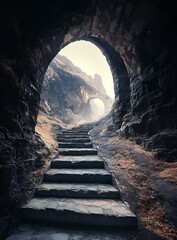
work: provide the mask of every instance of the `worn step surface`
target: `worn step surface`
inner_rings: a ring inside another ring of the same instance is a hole
[[[60,142],[58,143],[60,148],[93,148],[93,144],[91,143],[70,143],[72,142],[64,143]]]
[[[111,174],[109,173],[104,169],[58,169],[50,168],[44,175],[44,181],[54,182],[77,183],[111,183],[112,177],[111,179]]]
[[[72,135],[77,136],[84,136],[88,137],[88,132],[82,132],[78,131],[80,132],[61,132],[58,136],[62,135],[69,136],[74,136]]]
[[[61,134],[57,137],[62,138],[77,138],[81,139],[81,138],[85,139],[89,139],[89,138],[88,134],[83,134],[85,135],[81,134],[83,135],[79,134]]]
[[[24,218],[28,220],[35,221],[46,222],[52,222],[56,224],[59,223],[67,223],[84,224],[104,226],[119,227],[131,227],[137,225],[137,220],[134,214],[130,210],[122,201],[105,199],[107,200],[98,199],[100,200],[94,199],[83,199],[61,198],[33,198],[27,205],[23,207],[22,213]]]
[[[80,184],[62,183],[58,184],[56,183],[43,183],[43,184],[39,186],[36,190],[36,196],[50,197],[75,198],[96,198],[117,199],[120,197],[119,192],[114,186],[107,184]]]
[[[77,156],[86,155],[96,155],[97,153],[97,151],[95,149],[91,148],[60,148],[59,153],[61,155],[68,155],[72,156],[77,155]]]
[[[82,130],[83,131],[74,130],[76,131],[72,130],[74,131],[69,130],[71,131],[67,130],[69,131],[62,131],[61,134],[70,134],[83,135],[88,135],[88,131]]]
[[[54,159],[51,163],[51,167],[54,168],[74,168],[78,169],[83,168],[104,168],[104,162],[99,156],[95,155],[87,155],[83,156],[61,156],[58,158]]]
[[[74,138],[83,139],[81,138],[86,139],[90,140],[88,133],[87,135],[70,134],[61,134],[57,137],[60,138]]]
[[[56,139],[60,142],[64,142],[75,143],[90,143],[90,139],[88,138],[76,138],[78,137],[74,138],[61,138],[59,137]]]
[[[63,226],[63,224],[59,224],[62,226],[53,226],[49,225],[49,226],[42,224],[24,224],[17,226],[16,230],[13,233],[7,240],[44,240],[42,239],[49,240],[126,240],[130,239],[130,235],[132,240],[134,235],[135,237],[136,235],[134,229],[128,230],[128,232],[126,228],[121,229],[119,228],[114,229],[110,228],[101,227],[101,230],[97,228],[85,226],[84,228],[80,223],[80,226],[76,226],[72,224],[68,227]],[[142,239],[145,240],[147,239]]]

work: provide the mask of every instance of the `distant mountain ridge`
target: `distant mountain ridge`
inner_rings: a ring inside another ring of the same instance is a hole
[[[103,85],[101,76],[100,75],[96,73],[93,78],[89,75],[84,72],[78,67],[73,64],[71,60],[70,60],[66,57],[58,54],[54,60],[60,67],[60,68],[69,73],[72,75],[80,77],[84,81],[88,84],[95,88],[97,88],[97,90],[103,92],[105,94],[106,94],[106,90]]]

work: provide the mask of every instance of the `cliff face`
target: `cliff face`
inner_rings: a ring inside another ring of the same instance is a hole
[[[92,112],[89,100],[96,97],[104,99],[106,104],[110,104],[110,109],[111,111],[112,100],[106,95],[106,91],[103,86],[101,77],[96,73],[94,78],[81,71],[78,67],[74,66],[70,60],[63,56],[59,55],[51,62],[45,75],[41,97],[41,101],[40,105],[41,110],[50,115],[55,116],[62,120],[64,123],[69,124],[83,122],[92,121]]]

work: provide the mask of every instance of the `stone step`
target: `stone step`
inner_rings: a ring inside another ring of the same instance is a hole
[[[58,136],[62,136],[62,135],[67,137],[74,136],[82,137],[86,138],[84,137],[89,137],[88,132],[84,133],[65,133],[61,132],[63,133],[58,134]]]
[[[65,130],[61,131],[64,132],[67,133],[65,132],[74,133],[72,132],[77,133],[87,133],[91,130],[89,129],[73,129],[69,130]]]
[[[54,168],[73,168],[77,169],[84,168],[104,168],[104,162],[99,156],[95,156],[90,155],[86,156],[61,156],[58,158],[54,159],[51,163],[51,167]]]
[[[75,138],[80,139],[86,139],[90,140],[89,136],[87,135],[72,134],[59,134],[58,136],[59,140],[60,138],[75,139]]]
[[[137,227],[137,220],[134,214],[130,210],[123,202],[117,200],[113,200],[105,199],[107,200],[99,199],[83,199],[61,198],[33,198],[27,205],[22,208],[22,217],[24,221],[36,222],[60,224],[60,223],[71,224],[88,225],[116,227]]]
[[[66,134],[70,135],[74,134],[77,135],[75,134],[80,135],[88,135],[88,131],[62,131],[58,134]]]
[[[48,182],[71,183],[105,183],[109,184],[112,182],[112,178],[110,173],[109,173],[104,169],[56,169],[50,168],[44,175],[44,181]]]
[[[86,139],[80,138],[62,138],[58,137],[57,139],[59,142],[63,142],[76,143],[90,143],[90,138],[84,138]]]
[[[88,131],[92,129],[94,127],[75,127],[77,128],[66,129],[67,132],[68,130],[71,131]],[[65,131],[65,130],[64,129],[64,131]]]
[[[96,155],[97,153],[97,151],[95,149],[91,148],[60,148],[59,153],[60,155],[75,156],[90,155]]]
[[[114,186],[106,184],[77,184],[59,183],[61,184],[53,183],[44,183],[38,187],[35,192],[36,196],[49,197],[71,198],[85,198],[112,199],[116,199],[120,198],[120,196],[119,192]]]
[[[93,144],[91,143],[73,143],[67,142],[69,143],[63,143],[59,142],[58,145],[59,143],[59,147],[64,148],[93,148]]]
[[[59,134],[63,134],[74,135],[87,135],[88,137],[88,131],[63,131]]]

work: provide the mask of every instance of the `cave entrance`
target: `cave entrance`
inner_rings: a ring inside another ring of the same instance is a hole
[[[61,44],[58,54],[53,59],[47,69],[44,80],[40,106],[42,111],[50,115],[58,118],[63,124],[68,126],[69,124],[79,125],[83,123],[91,121],[91,116],[92,114],[90,104],[87,102],[92,98],[100,98],[104,103],[108,100],[111,105],[108,112],[112,109],[112,118],[115,129],[119,129],[122,124],[124,116],[130,111],[130,81],[126,67],[117,49],[115,49],[107,42],[99,37],[91,36],[86,36],[80,38],[72,39]],[[100,69],[101,73],[97,71],[91,72],[86,72],[90,63],[89,71],[92,71],[96,66],[100,66],[101,62],[101,57],[99,60],[94,54],[99,51],[107,66],[101,65]],[[92,84],[95,79],[97,84],[97,92],[93,91],[93,87]],[[87,48],[85,44],[90,45],[95,48],[94,52]],[[104,73],[106,66],[109,71],[109,76]],[[87,75],[88,77],[87,81],[81,81],[81,79]],[[78,63],[79,61],[82,65],[83,70],[79,67]],[[58,50],[57,46],[54,50],[53,55]],[[75,46],[71,52],[71,46]],[[74,66],[74,72],[73,67],[74,64],[78,66]],[[106,97],[102,97],[104,93]],[[90,54],[92,58],[90,60]],[[110,104],[107,104],[108,108]]]
[[[97,45],[87,40],[79,40],[70,43],[62,48],[52,61],[49,66],[46,72],[41,96],[41,107],[42,111],[58,118],[65,124],[78,124],[95,121],[101,118],[101,116],[108,114],[112,107],[115,97],[112,71],[106,57]]]

